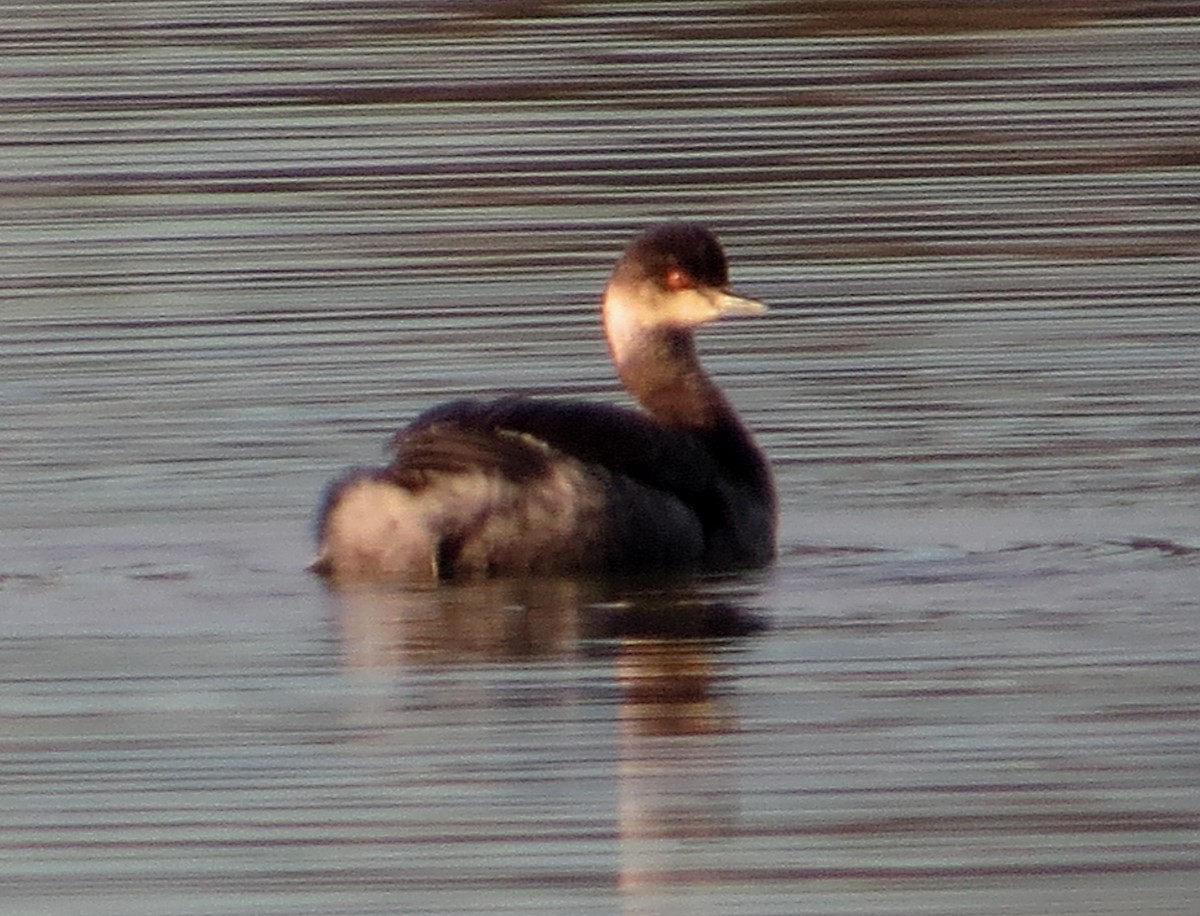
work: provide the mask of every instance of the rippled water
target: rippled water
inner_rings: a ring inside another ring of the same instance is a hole
[[[1200,892],[1200,523],[1200,326],[1195,307],[1200,220],[1200,22],[1178,3],[1017,5],[1003,15],[970,5],[712,3],[708,18],[680,18],[677,4],[94,3],[18,5],[0,33],[0,658],[0,887],[5,913],[137,914],[449,912],[1191,914]],[[724,236],[738,287],[772,304],[770,316],[707,330],[704,353],[774,460],[783,504],[780,563],[762,574],[689,583],[544,583],[330,596],[304,574],[310,512],[322,483],[344,465],[374,461],[387,434],[427,404],[461,394],[518,391],[618,400],[594,313],[600,287],[627,237],[667,215],[703,219]]]

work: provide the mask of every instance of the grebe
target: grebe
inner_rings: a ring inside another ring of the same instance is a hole
[[[703,226],[674,221],[648,230],[631,242],[614,269],[603,295],[602,313],[609,349],[620,379],[645,412],[602,404],[510,397],[488,402],[461,400],[430,409],[393,437],[387,467],[351,471],[329,485],[317,517],[318,557],[311,568],[336,580],[391,579],[418,583],[489,577],[664,570],[715,570],[763,566],[774,557],[776,508],[770,466],[728,401],[699,365],[691,329],[723,315],[761,313],[766,306],[729,292],[727,259],[717,238]]]

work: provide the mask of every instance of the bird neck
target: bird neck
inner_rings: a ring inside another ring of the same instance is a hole
[[[624,386],[658,423],[696,434],[720,469],[722,484],[710,493],[714,500],[708,510],[716,512],[727,511],[741,520],[733,526],[737,531],[766,532],[759,548],[765,549],[764,560],[773,552],[774,536],[775,498],[770,466],[731,404],[702,369],[690,329],[647,325],[637,305],[641,298],[625,298],[623,288],[610,284],[604,303],[604,319],[611,355]],[[743,493],[743,498],[729,502],[732,493]]]
[[[714,430],[730,422],[740,426],[732,406],[704,371],[699,362],[692,333],[688,328],[648,326],[640,321],[637,309],[626,306],[620,290],[609,289],[604,311],[606,332],[612,357],[621,381],[633,397],[657,420],[668,425],[699,430]]]

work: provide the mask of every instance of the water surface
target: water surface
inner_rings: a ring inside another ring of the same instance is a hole
[[[667,6],[338,4],[51,3],[10,12],[0,43],[0,419],[1,890],[5,913],[135,914],[460,912],[1190,914],[1200,893],[1200,660],[1198,646],[1200,331],[1194,308],[1200,218],[1200,23],[1166,3],[1027,8],[1017,27],[988,15],[884,3],[793,11],[728,2],[693,20]],[[395,426],[442,398],[516,391],[619,400],[596,321],[598,291],[626,239],[648,222],[671,216],[702,219],[723,235],[739,288],[772,304],[771,315],[706,330],[704,354],[773,459],[782,499],[780,562],[769,572],[688,583],[544,583],[334,595],[306,576],[310,514],[322,484],[344,465],[372,462]]]

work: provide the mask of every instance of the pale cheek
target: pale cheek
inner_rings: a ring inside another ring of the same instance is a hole
[[[622,301],[610,297],[610,301],[606,303],[604,314],[605,329],[609,344],[615,359],[619,363],[623,354],[628,354],[645,335],[646,329],[639,320],[634,310]]]

